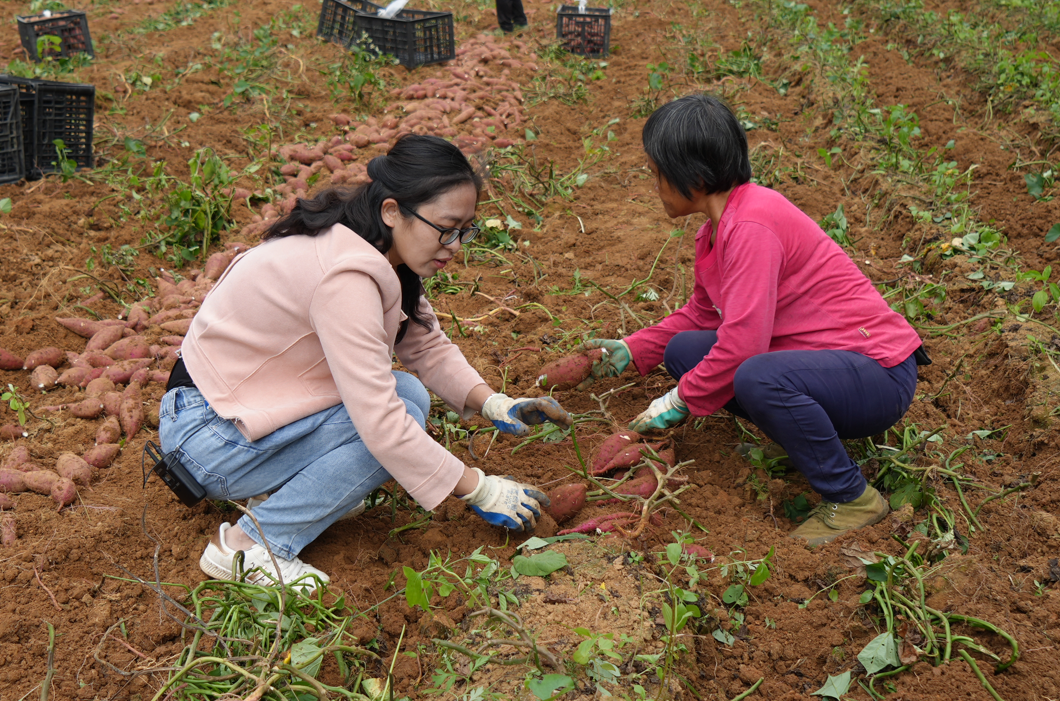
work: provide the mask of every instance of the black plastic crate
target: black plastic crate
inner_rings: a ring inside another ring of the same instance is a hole
[[[367,0],[324,0],[318,22],[317,36],[327,41],[348,47],[355,34],[355,11],[361,11],[367,13],[379,12],[381,7]]]
[[[13,84],[19,89],[24,153],[25,177],[38,180],[43,174],[60,171],[55,140],[62,139],[66,150],[66,158],[75,161],[78,168],[91,168],[95,165],[92,152],[95,86],[22,78],[0,74],[0,84]]]
[[[453,16],[452,12],[440,12],[403,9],[392,19],[384,19],[371,12],[356,11],[356,31],[352,43],[376,54],[389,54],[395,56],[401,64],[408,68],[455,59],[455,40]]]
[[[48,57],[69,57],[78,53],[85,53],[94,58],[93,46],[85,13],[81,11],[72,10],[60,13],[16,17],[22,46],[31,60],[39,62]],[[55,36],[60,39],[58,48],[51,48],[41,56],[38,51],[38,39],[44,36]]]
[[[19,88],[14,85],[0,85],[0,183],[16,182],[25,176],[25,165]]]
[[[557,14],[557,37],[564,49],[572,53],[591,58],[599,58],[607,56],[609,51],[611,9],[607,8],[585,8],[583,13],[578,7],[563,5]]]

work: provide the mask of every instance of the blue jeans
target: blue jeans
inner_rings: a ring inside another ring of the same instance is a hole
[[[894,368],[883,368],[876,360],[852,351],[819,350],[771,352],[753,356],[740,365],[734,376],[734,398],[724,408],[737,416],[750,420],[770,438],[784,448],[793,464],[825,500],[842,503],[854,500],[864,492],[866,482],[858,467],[847,453],[840,439],[863,438],[882,433],[900,420],[912,402],[917,380],[916,360],[912,355]],[[677,380],[703,360],[718,339],[715,331],[688,331],[674,335],[664,352],[664,364],[671,375]]]
[[[175,388],[164,395],[159,410],[159,435],[164,452],[177,450],[181,461],[212,499],[239,500],[271,491],[271,497],[253,511],[265,534],[259,533],[250,517],[243,515],[237,524],[260,545],[266,541],[276,555],[291,559],[328,527],[391,477],[364,445],[342,403],[285,426],[256,441],[248,441],[231,421],[219,417],[196,388]],[[408,373],[394,371],[397,394],[404,402],[408,412],[423,428],[430,406],[429,394],[419,380]]]

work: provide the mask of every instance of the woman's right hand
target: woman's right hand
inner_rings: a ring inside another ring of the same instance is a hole
[[[609,377],[617,377],[625,371],[632,359],[631,351],[625,341],[621,340],[597,339],[591,339],[581,343],[580,350],[604,349],[604,354],[602,359],[593,363],[590,376],[579,387],[590,384],[594,380]]]

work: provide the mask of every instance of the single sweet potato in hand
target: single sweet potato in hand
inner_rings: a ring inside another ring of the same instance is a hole
[[[622,430],[610,436],[600,445],[591,467],[591,474],[601,474],[608,464],[618,453],[627,448],[632,444],[641,442],[644,438],[639,433],[627,430]]]
[[[19,370],[23,368],[24,360],[16,355],[0,347],[0,370]]]
[[[550,505],[543,508],[555,520],[557,524],[566,522],[575,516],[586,505],[587,486],[583,483],[562,485],[549,493]]]
[[[57,367],[65,361],[65,355],[63,351],[55,347],[46,347],[34,351],[28,354],[25,359],[23,365],[23,369],[28,370],[32,370],[41,365],[48,365],[53,367]]]
[[[95,446],[87,451],[82,457],[86,462],[94,467],[101,468],[109,467],[119,452],[120,445],[116,444],[101,444]]]
[[[602,358],[602,349],[593,349],[587,353],[567,356],[551,362],[542,367],[537,378],[537,384],[545,390],[566,390],[574,388],[589,377],[593,363]]]
[[[88,486],[91,481],[93,472],[91,466],[79,456],[73,453],[62,453],[57,460],[56,467],[56,472],[59,476],[70,480],[76,484],[84,486]]]

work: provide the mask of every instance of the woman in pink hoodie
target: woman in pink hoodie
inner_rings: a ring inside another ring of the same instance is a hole
[[[678,384],[632,421],[631,430],[669,429],[689,416],[707,416],[723,408],[754,423],[782,448],[823,500],[810,518],[792,534],[814,545],[830,541],[847,530],[877,523],[888,511],[887,501],[866,481],[840,440],[879,434],[897,422],[907,410],[915,390],[918,362],[929,363],[917,334],[902,316],[894,312],[844,251],[814,221],[776,191],[752,184],[746,135],[730,107],[715,97],[696,93],[660,107],[645,123],[642,138],[659,197],[669,217],[707,216],[695,239],[694,291],[688,303],[657,324],[621,340],[590,340],[585,346],[607,349],[607,359],[594,367],[594,377],[620,375],[631,361],[642,376],[662,362]]]
[[[311,199],[299,199],[293,211],[268,229],[262,244],[237,257],[203,302],[192,323],[160,408],[160,437],[164,451],[173,453],[208,498],[237,500],[272,493],[233,526],[222,524],[200,559],[201,569],[214,578],[233,578],[233,556],[244,551],[243,567],[258,581],[280,580],[312,589],[328,575],[298,559],[298,553],[336,520],[363,507],[365,497],[390,479],[396,480],[424,509],[434,509],[448,494],[460,495],[487,523],[515,530],[531,529],[547,497],[531,486],[469,468],[423,431],[430,406],[428,388],[466,419],[478,412],[503,432],[524,436],[532,424],[552,421],[569,426],[571,417],[551,398],[513,399],[492,390],[444,334],[420,282],[450,265],[462,246],[479,234],[474,221],[480,181],[461,151],[438,137],[407,135],[367,166],[371,182],[355,190],[327,189]],[[394,355],[415,375],[392,368]]]

